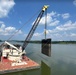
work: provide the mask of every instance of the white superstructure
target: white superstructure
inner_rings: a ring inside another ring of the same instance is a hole
[[[15,61],[19,61],[19,63],[22,58],[22,54],[26,53],[24,52],[26,51],[22,52],[22,47],[20,46],[17,47],[12,44],[8,43],[10,42],[5,41],[2,47],[2,57],[8,58],[10,60]]]

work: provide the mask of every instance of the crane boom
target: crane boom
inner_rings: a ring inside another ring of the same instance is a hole
[[[47,10],[48,6],[49,5],[44,5],[42,9],[34,23],[31,29],[26,38],[22,47],[22,50],[24,50],[28,44],[28,43],[33,35],[35,30],[36,30],[37,27],[45,11]]]

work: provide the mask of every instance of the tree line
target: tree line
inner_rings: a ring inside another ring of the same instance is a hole
[[[76,41],[51,41],[52,44],[76,44]],[[30,43],[41,43],[41,41],[39,40],[33,40],[29,41],[26,42]],[[11,40],[8,42],[13,42],[11,41],[16,42],[22,42],[23,44],[24,40]],[[0,42],[4,42],[6,40],[0,40]]]

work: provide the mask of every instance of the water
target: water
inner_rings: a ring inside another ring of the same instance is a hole
[[[76,44],[52,44],[51,55],[51,57],[47,57],[46,55],[41,54],[41,44],[29,44],[26,49],[26,53],[28,53],[26,55],[33,60],[40,64],[41,64],[41,68],[40,69],[25,71],[13,73],[5,74],[3,75],[76,75]]]

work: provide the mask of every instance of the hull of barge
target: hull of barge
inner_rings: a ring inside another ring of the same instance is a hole
[[[0,74],[8,73],[12,72],[16,72],[25,70],[36,69],[40,68],[40,65],[26,56],[23,57],[25,58],[21,60],[21,62],[10,61],[10,60],[2,57],[1,59],[0,66]]]

